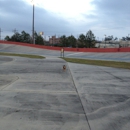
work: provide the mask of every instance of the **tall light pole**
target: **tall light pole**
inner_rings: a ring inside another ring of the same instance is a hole
[[[33,13],[32,26],[32,43],[35,44],[35,43],[34,30],[34,0],[32,0],[33,4]]]

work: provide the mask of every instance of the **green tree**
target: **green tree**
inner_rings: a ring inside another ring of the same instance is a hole
[[[31,42],[31,38],[29,34],[24,31],[22,31],[21,34],[17,32],[12,35],[11,37],[7,36],[6,35],[5,40],[10,41],[23,42],[30,43]]]
[[[69,46],[68,42],[68,38],[64,35],[60,37],[60,46],[67,47]]]
[[[7,41],[10,41],[10,37],[8,36],[7,35],[4,39]]]
[[[30,34],[29,34],[24,31],[22,31],[20,35],[18,32],[14,33],[13,37],[12,35],[11,38],[8,36],[5,37],[5,40],[10,41],[23,42],[27,43],[31,43],[31,38]],[[35,31],[35,43],[37,44],[44,45],[44,40],[42,36],[37,34]]]
[[[89,30],[86,35],[86,47],[93,48],[91,47],[95,47],[95,37],[92,31],[90,30]]]
[[[14,33],[13,37],[12,35],[10,39],[12,41],[20,42],[21,40],[20,39],[20,35],[18,32]]]
[[[69,46],[74,47],[76,47],[77,40],[76,39],[73,35],[72,35],[68,37],[68,42]]]
[[[124,41],[130,41],[130,36],[125,36],[127,37],[122,37],[121,40]]]
[[[44,45],[44,40],[42,36],[37,34],[37,32],[35,32],[35,44]]]
[[[81,47],[85,47],[90,48],[95,47],[95,37],[92,31],[90,30],[85,34],[87,35],[81,34],[79,35],[78,42],[79,45],[77,46]]]
[[[81,47],[85,47],[86,41],[86,36],[84,34],[80,34],[78,40],[79,41],[78,46]]]
[[[27,33],[24,31],[22,31],[20,37],[20,42],[31,43],[31,36]]]

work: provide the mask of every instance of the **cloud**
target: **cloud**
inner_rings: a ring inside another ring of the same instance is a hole
[[[8,34],[5,34],[10,32],[10,36],[12,34],[12,30],[16,28],[16,31],[17,29],[20,33],[23,30],[30,33],[31,35],[32,25],[32,5],[29,4],[23,1],[19,0],[20,1],[14,1],[6,0],[4,1],[0,1],[0,15],[1,19],[0,20],[1,27],[3,31],[2,33],[4,36]],[[45,10],[45,9],[39,7],[35,7],[35,30],[38,32],[42,31],[47,35],[53,35],[57,33],[58,35],[58,33],[63,34],[61,33],[70,32],[67,30],[71,29],[71,27],[67,21],[68,20],[64,20],[66,19],[61,18],[54,14]]]
[[[101,29],[105,30],[104,31],[104,33],[109,31],[106,30],[111,30],[111,32],[114,31],[114,32],[117,31],[117,33],[120,37],[122,35],[123,29],[127,32],[129,28],[130,11],[129,10],[130,1],[126,0],[121,1],[117,0],[95,0],[91,3],[95,5],[95,12],[97,16],[97,24],[99,27],[103,27]],[[120,29],[120,33],[119,35],[119,31]],[[126,36],[126,33],[125,34]]]
[[[113,36],[121,38],[121,37],[129,35],[128,34],[130,29],[129,22],[130,24],[129,18],[130,20],[130,13],[129,9],[130,1],[126,0],[122,1],[116,0],[94,0],[90,3],[93,5],[94,9],[89,14],[83,13],[82,14],[85,20],[84,19],[84,23],[83,23],[76,28],[75,31],[84,33],[88,30],[91,29],[97,37],[100,37],[100,39],[104,38],[104,34],[109,35],[113,35]]]
[[[124,13],[125,12],[126,13],[127,12],[128,13],[130,1],[128,0],[118,1],[120,0],[104,0],[106,1],[102,0],[94,0],[92,3],[96,6],[98,10],[104,10],[104,12],[111,12]]]
[[[85,33],[89,30],[91,29],[97,37],[104,37],[104,34],[109,35],[113,35],[119,37],[125,36],[128,35],[130,29],[129,25],[130,13],[129,9],[130,1],[126,0],[121,1],[117,0],[89,0],[89,4],[85,3],[85,0],[77,0],[76,5],[77,6],[74,6],[72,0],[69,6],[66,5],[70,3],[69,2],[67,2],[62,13],[61,8],[54,11],[54,7],[52,10],[47,8],[49,8],[49,2],[46,6],[46,9],[41,3],[41,6],[37,5],[36,7],[35,5],[35,30],[38,32],[43,31],[45,35],[51,36],[52,35],[70,35],[72,34],[76,36],[80,34],[81,33]],[[25,0],[0,0],[0,28],[2,28],[2,36],[4,39],[4,36],[13,34],[12,30],[16,28],[20,33],[23,30],[31,34],[32,32],[32,5]],[[81,9],[86,7],[91,6],[88,10],[86,9]],[[75,10],[78,6],[78,10],[75,15]],[[66,16],[69,11],[71,15]],[[58,4],[58,0],[57,0],[57,4]],[[80,5],[84,4],[84,6]],[[82,2],[81,4],[79,3]],[[65,13],[66,10],[66,15]]]
[[[25,3],[22,1],[14,1],[7,0],[3,1],[0,1],[0,13],[1,21],[0,19],[1,24],[1,28],[4,30],[9,30],[7,31],[11,30],[10,31],[14,29],[15,28],[22,30],[20,29],[24,28],[22,29],[27,28],[29,29],[31,26],[29,24],[31,21],[31,15],[32,15],[31,11],[30,6],[29,6]]]

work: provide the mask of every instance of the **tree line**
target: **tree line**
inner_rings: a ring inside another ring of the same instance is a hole
[[[73,35],[67,37],[64,35],[60,37],[60,43],[55,45],[56,46],[66,47],[70,47],[77,48],[75,47],[79,48],[77,47],[81,48],[85,48],[83,47],[87,48],[91,48],[95,47],[95,43],[96,43],[95,37],[92,31],[90,30],[85,34],[87,35],[81,34],[79,36],[77,40]]]
[[[112,34],[111,36],[109,36],[105,37],[105,41],[115,41],[119,39],[116,37],[114,38]],[[130,41],[130,37],[128,36],[124,37],[123,37],[119,40],[126,41]]]
[[[32,38],[29,33],[28,33],[24,31],[20,32],[22,33],[15,32],[11,37],[7,36],[6,35],[5,40],[10,41],[21,42],[28,43],[32,43]],[[35,43],[40,45],[44,45],[44,40],[42,36],[37,34],[37,32],[35,32],[34,35],[35,39]]]
[[[92,31],[90,30],[85,34],[87,35],[81,34],[79,36],[77,40],[73,35],[69,36],[68,37],[64,35],[60,37],[60,43],[56,44],[54,44],[54,46],[67,47],[75,47],[73,48],[77,47],[84,48],[82,47],[90,48],[95,47],[95,37]],[[13,36],[10,37],[8,36],[5,37],[5,40],[10,41],[23,42],[28,43],[32,43],[32,37],[29,35],[31,34],[29,34],[24,31],[20,32],[22,33],[15,32]],[[42,36],[37,34],[35,31],[35,44],[45,45],[44,44],[45,42]]]
[[[67,37],[66,35],[62,35],[60,38],[60,43],[54,44],[54,46],[67,47],[72,47],[76,48],[77,47],[82,48],[86,47],[84,48],[91,48],[95,47],[95,43],[97,42],[101,42],[102,41],[97,41],[96,38],[91,30],[90,30],[85,34],[87,35],[81,34],[79,35],[77,39],[72,35]],[[7,36],[6,35],[5,40],[10,41],[23,42],[28,43],[32,43],[32,36],[30,36],[30,34],[24,31],[20,32],[22,33],[15,32],[11,37]],[[45,41],[41,35],[37,34],[37,32],[34,33],[35,40],[35,44],[44,45],[46,41]],[[114,39],[113,35],[109,36],[105,36],[104,42],[105,41],[110,41],[108,42],[117,40],[119,39],[116,37]],[[130,41],[130,37],[128,36],[124,37],[122,37],[121,40],[124,41]]]

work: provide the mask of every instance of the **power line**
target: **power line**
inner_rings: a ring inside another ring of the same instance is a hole
[[[14,29],[13,32],[15,33],[19,30]]]

